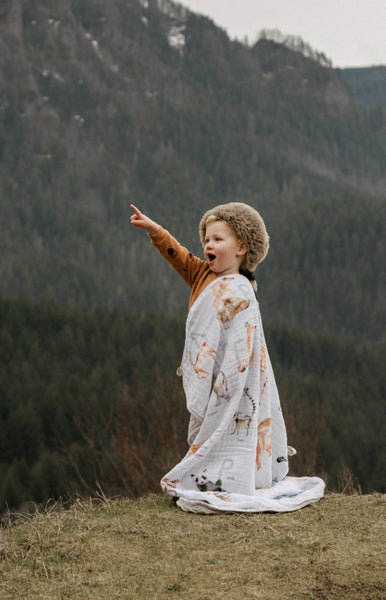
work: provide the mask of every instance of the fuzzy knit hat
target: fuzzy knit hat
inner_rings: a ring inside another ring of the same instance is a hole
[[[201,241],[204,244],[206,232],[206,224],[209,217],[213,216],[217,219],[225,222],[230,225],[239,239],[245,242],[248,246],[248,250],[242,265],[244,269],[252,273],[260,262],[266,257],[269,247],[269,237],[263,220],[259,213],[253,208],[245,203],[235,202],[231,202],[226,204],[216,206],[205,213],[201,219],[199,228]]]

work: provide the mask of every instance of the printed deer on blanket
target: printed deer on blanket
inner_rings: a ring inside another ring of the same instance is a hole
[[[211,300],[217,312],[217,318],[223,324],[233,320],[238,313],[248,308],[251,301],[238,297],[234,291],[228,288],[230,280],[225,278],[212,286],[209,292]]]
[[[216,350],[210,346],[208,342],[204,342],[199,348],[195,362],[194,362],[190,352],[189,355],[189,359],[199,379],[205,378],[208,373],[208,371],[204,369],[203,365],[207,357],[208,356],[215,359],[216,355]]]
[[[271,418],[267,418],[261,422],[258,426],[258,436],[256,454],[256,460],[257,470],[260,470],[262,466],[262,457],[265,450],[270,457],[272,455],[272,451],[271,422]]]

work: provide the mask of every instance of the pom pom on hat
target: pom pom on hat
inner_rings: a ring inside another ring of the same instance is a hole
[[[242,266],[249,271],[253,272],[261,261],[266,257],[269,247],[269,237],[263,220],[259,213],[253,208],[245,203],[235,202],[231,202],[226,204],[216,206],[205,213],[201,219],[199,228],[201,241],[204,245],[206,232],[206,223],[209,217],[213,216],[217,219],[225,222],[231,226],[237,237],[248,245],[248,250]]]

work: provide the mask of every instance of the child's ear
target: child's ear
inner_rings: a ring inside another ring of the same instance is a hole
[[[237,255],[239,256],[243,256],[247,253],[248,249],[248,245],[243,241],[241,241],[239,245],[239,249]]]

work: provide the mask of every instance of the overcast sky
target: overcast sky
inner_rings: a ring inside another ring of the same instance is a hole
[[[386,0],[213,0],[176,0],[181,4],[186,6],[191,10],[208,16],[218,25],[227,31],[230,37],[241,39],[247,36],[250,42],[254,42],[262,29],[279,29],[282,33],[299,36],[314,49],[325,54],[333,63],[334,67],[386,65]]]

